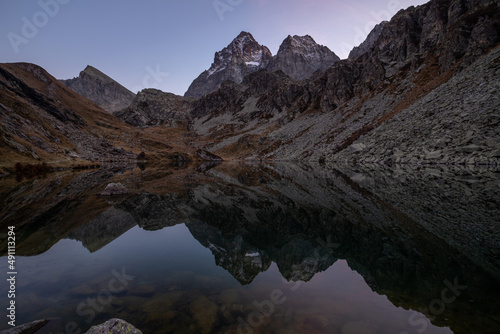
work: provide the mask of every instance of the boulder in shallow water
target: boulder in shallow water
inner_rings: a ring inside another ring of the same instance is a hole
[[[120,334],[124,333],[131,334],[141,334],[143,333],[132,325],[121,319],[114,318],[109,320],[102,324],[95,326],[91,327],[85,334]]]

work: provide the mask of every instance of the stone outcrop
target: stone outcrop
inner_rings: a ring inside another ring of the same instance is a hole
[[[116,112],[115,116],[127,123],[134,126],[139,127],[159,125],[174,126],[186,126],[191,118],[188,111],[192,101],[191,99],[179,96],[169,93],[165,93],[156,89],[145,89],[138,93],[130,105],[124,109]]]
[[[300,36],[294,35],[293,37],[289,35],[282,43],[277,54],[272,60],[266,69],[270,71],[282,70],[287,75],[297,80],[308,79],[315,71],[323,71],[341,59],[326,46],[318,45],[310,35]]]
[[[113,113],[129,106],[136,95],[111,78],[97,69],[89,65],[75,78],[64,80],[60,80],[64,85],[86,98],[92,101],[108,112]]]
[[[100,325],[94,326],[89,329],[85,334],[121,334],[125,333],[130,334],[141,334],[143,333],[132,325],[121,319],[113,318]]]
[[[364,41],[358,46],[353,48],[349,54],[348,59],[354,59],[359,57],[370,51],[380,36],[384,27],[388,21],[383,21],[375,26]]]

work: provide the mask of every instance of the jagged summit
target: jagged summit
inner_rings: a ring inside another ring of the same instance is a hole
[[[208,77],[219,71],[223,70],[232,63],[234,63],[241,65],[242,60],[245,66],[261,68],[266,67],[272,57],[272,55],[268,48],[259,44],[249,32],[241,32],[229,45],[220,52],[216,52],[213,63],[208,72]],[[241,80],[236,80],[236,82],[241,82]]]
[[[281,70],[294,79],[299,80],[309,78],[312,74],[318,70],[325,70],[341,59],[327,47],[317,44],[313,38],[309,35],[301,36],[294,35],[294,36],[289,35],[282,43],[277,54],[269,65],[267,69],[271,71]]]
[[[219,88],[223,81],[230,80],[240,84],[244,76],[254,71],[267,67],[272,58],[272,55],[268,48],[259,44],[250,33],[242,31],[229,45],[222,50],[215,53],[214,60],[211,66],[208,70],[201,73],[199,77],[193,81],[185,95],[186,96],[200,97]]]
[[[60,80],[61,83],[72,90],[95,103],[105,110],[111,113],[121,110],[129,106],[135,97],[135,94],[96,68],[88,64],[85,69],[81,71],[78,77],[66,80]]]
[[[309,35],[302,36],[294,35],[295,36],[288,35],[286,39],[281,43],[280,49],[281,51],[287,48],[295,48],[293,49],[298,50],[301,48],[307,48],[307,46],[310,46],[316,44],[316,43],[313,38]]]

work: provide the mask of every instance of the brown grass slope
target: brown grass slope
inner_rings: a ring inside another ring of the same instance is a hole
[[[175,151],[190,151],[182,141],[170,144],[184,131],[176,128],[171,129],[153,128],[145,130],[136,129],[124,123],[114,116],[106,112],[94,103],[67,88],[42,68],[34,64],[22,63],[12,63],[8,64],[0,64],[0,166],[11,167],[17,162],[27,163],[48,162],[58,166],[68,166],[96,161],[118,161],[134,159],[143,150],[147,155],[168,158]]]

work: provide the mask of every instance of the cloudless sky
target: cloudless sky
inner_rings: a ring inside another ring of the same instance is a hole
[[[192,81],[203,71],[209,68],[216,52],[228,45],[241,31],[249,31],[259,43],[268,47],[275,56],[282,41],[289,35],[311,35],[319,44],[326,45],[341,58],[346,58],[350,50],[361,43],[376,23],[390,18],[400,9],[423,4],[425,0],[353,0],[347,1],[327,0],[88,0],[0,0],[0,62],[30,62],[41,66],[58,79],[74,78],[88,65],[94,66],[134,92],[146,88],[154,88],[183,95]]]

